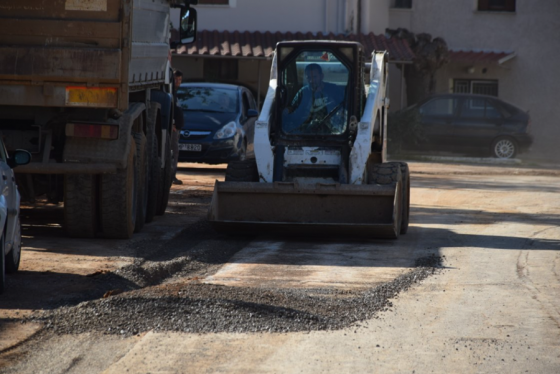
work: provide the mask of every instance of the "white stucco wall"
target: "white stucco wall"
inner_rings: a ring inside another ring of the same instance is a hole
[[[536,143],[533,149],[535,155],[545,154],[560,160],[560,147],[556,144],[560,138],[560,94],[558,88],[560,81],[560,70],[558,66],[560,59],[560,0],[516,0],[516,12],[482,12],[476,11],[477,0],[416,0],[411,11],[391,11],[391,28],[404,27],[409,22],[409,29],[415,33],[426,32],[433,36],[443,37],[451,49],[471,49],[505,51],[514,51],[518,56],[502,66],[490,65],[476,65],[475,74],[467,74],[466,66],[450,65],[440,71],[437,77],[438,91],[449,90],[449,80],[455,78],[480,79],[499,79],[499,97],[511,102],[519,107],[530,111],[532,122],[531,132],[535,135]],[[487,68],[487,74],[482,74],[482,68]]]
[[[235,0],[235,6],[195,5],[198,13],[200,28],[204,29],[221,31],[225,30],[254,31],[307,32],[340,33],[345,31],[344,18],[346,10],[346,0]]]

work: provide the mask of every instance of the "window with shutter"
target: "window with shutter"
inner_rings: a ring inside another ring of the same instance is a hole
[[[453,93],[463,93],[480,94],[494,96],[498,97],[498,80],[477,80],[455,79]]]
[[[200,5],[229,5],[229,0],[199,0],[198,3]]]
[[[511,12],[516,12],[516,0],[478,0],[478,11],[490,11]]]
[[[412,8],[412,0],[394,0],[394,8],[408,9]]]

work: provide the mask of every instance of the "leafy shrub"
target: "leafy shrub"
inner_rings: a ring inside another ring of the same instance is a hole
[[[421,125],[421,117],[415,107],[411,107],[388,114],[387,135],[388,149],[389,153],[396,154],[401,153],[406,149],[406,145],[415,145],[423,143],[425,140],[425,134]]]

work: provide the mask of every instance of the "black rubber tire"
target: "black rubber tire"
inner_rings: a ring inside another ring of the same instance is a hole
[[[147,188],[147,202],[145,222],[148,223],[152,222],[156,214],[157,200],[158,196],[159,182],[161,174],[160,160],[158,156],[158,150],[157,137],[155,133],[155,125],[148,123],[147,145],[148,165],[148,179],[146,184]]]
[[[173,172],[173,164],[172,154],[170,146],[170,137],[168,133],[166,137],[165,150],[165,161],[164,168],[160,171],[162,171],[162,175],[160,177],[160,186],[158,196],[158,205],[156,209],[156,215],[163,215],[168,205],[168,201],[172,182]]]
[[[102,175],[100,186],[100,213],[101,233],[103,237],[110,238],[127,239],[131,238],[135,227],[137,204],[138,199],[137,195],[138,171],[136,167],[136,143],[132,138],[126,168],[117,170],[118,173]]]
[[[394,239],[397,239],[402,229],[402,215],[403,211],[402,206],[403,200],[402,195],[403,195],[401,167],[400,163],[396,162],[390,162],[388,163],[382,163],[370,165],[368,168],[368,184],[389,185],[394,185],[398,196],[394,199],[401,206],[396,208],[397,215],[396,219]],[[396,187],[400,185],[400,189]]]
[[[147,205],[147,175],[148,171],[147,154],[147,141],[146,136],[142,133],[134,133],[133,135],[136,146],[136,166],[139,172],[138,175],[137,204],[137,213],[134,232],[140,232],[145,224]]]
[[[233,161],[228,164],[226,169],[225,180],[227,182],[259,182],[259,176],[256,161],[257,160],[251,159],[248,160],[238,161]]]
[[[64,178],[64,222],[65,230],[68,236],[78,238],[94,238],[98,230],[98,176],[93,174],[67,174]]]
[[[401,229],[400,234],[402,235],[406,234],[408,229],[409,223],[410,201],[410,173],[409,168],[407,163],[403,162],[399,162],[401,171],[402,179],[403,192],[402,199],[403,203],[402,210],[402,216]]]
[[[368,169],[368,184],[374,184],[387,185],[397,183],[398,179],[398,175],[400,175],[400,164],[392,162],[390,163],[382,163],[371,165]]]
[[[9,274],[17,272],[19,268],[21,256],[21,226],[20,219],[16,217],[16,223],[14,235],[14,242],[11,250],[5,257],[5,271]]]
[[[5,289],[6,282],[5,261],[5,245],[4,232],[0,238],[0,294],[4,294],[3,293]]]
[[[493,141],[491,148],[491,152],[493,157],[503,159],[510,159],[514,158],[517,154],[518,150],[518,146],[515,140],[511,138],[507,137],[499,137]]]

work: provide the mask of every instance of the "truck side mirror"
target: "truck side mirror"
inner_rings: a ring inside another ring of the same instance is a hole
[[[31,155],[28,151],[20,149],[17,149],[11,156],[7,161],[8,165],[12,168],[14,168],[19,165],[25,165],[31,162]]]
[[[196,37],[197,21],[197,13],[195,9],[191,8],[182,7],[180,17],[180,39],[182,44],[189,44],[195,41]]]

